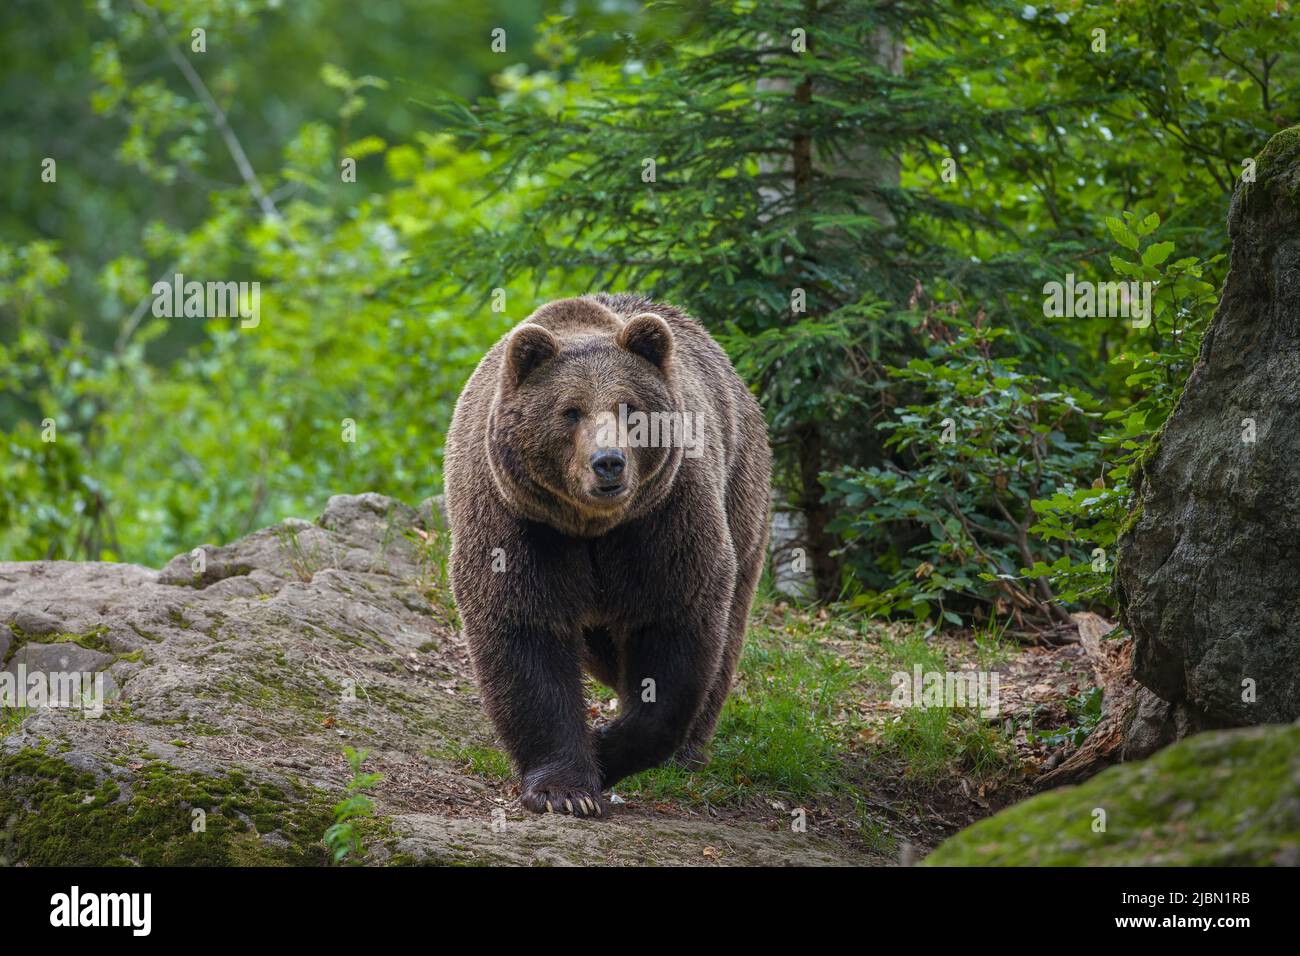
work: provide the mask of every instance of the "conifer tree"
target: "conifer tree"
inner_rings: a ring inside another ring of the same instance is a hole
[[[467,289],[483,297],[520,273],[566,276],[574,292],[633,290],[684,306],[724,341],[747,380],[756,384],[769,416],[778,467],[778,487],[804,516],[812,570],[822,596],[835,594],[840,583],[820,476],[830,467],[879,461],[875,423],[881,413],[885,366],[914,353],[915,312],[907,306],[917,283],[956,274],[970,263],[934,241],[932,224],[970,215],[933,192],[899,185],[899,157],[907,153],[961,160],[958,145],[985,142],[1019,114],[974,114],[944,82],[957,65],[931,62],[925,70],[902,72],[902,44],[910,37],[960,29],[957,9],[907,0],[764,0],[757,3],[662,4],[682,34],[665,46],[628,47],[624,67],[641,80],[600,86],[575,102],[556,103],[544,96],[506,96],[470,107],[446,98],[434,105],[444,130],[499,156],[494,185],[529,195],[528,209],[513,221],[487,224],[476,241],[430,248],[423,261],[456,271]]]

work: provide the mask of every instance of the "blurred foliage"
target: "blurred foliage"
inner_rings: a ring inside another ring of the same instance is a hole
[[[0,248],[0,468],[0,557],[83,557],[161,562],[201,541],[225,541],[288,514],[315,514],[335,491],[375,489],[417,500],[438,489],[442,437],[460,388],[483,349],[511,324],[503,314],[452,311],[436,293],[395,300],[386,287],[409,270],[410,246],[423,231],[463,231],[471,215],[512,215],[510,196],[479,207],[482,158],[412,128],[410,98],[389,94],[406,74],[427,74],[430,54],[449,42],[467,47],[442,62],[433,81],[483,91],[506,59],[489,51],[490,28],[531,21],[521,4],[492,6],[405,34],[393,30],[418,14],[404,5],[371,5],[365,15],[389,26],[355,29],[355,44],[337,30],[362,15],[353,4],[329,3],[134,4],[104,3],[68,10],[68,19],[26,17],[3,35],[6,46],[80,58],[60,92],[59,108],[93,132],[84,144],[58,142],[59,126],[7,96],[8,119],[24,131],[21,181]],[[260,324],[245,330],[236,319],[155,318],[151,286],[178,273],[189,279],[260,282]],[[252,202],[213,113],[166,54],[169,45],[191,57],[252,165],[272,211]],[[29,52],[11,62],[15,81],[27,84],[40,59]],[[191,53],[194,23],[206,24],[207,53]],[[41,182],[41,155],[56,157],[57,181]],[[342,158],[356,161],[356,182],[342,180]],[[372,71],[355,77],[334,55]],[[524,41],[517,59],[538,62]],[[354,423],[355,441],[343,441],[347,421]],[[51,224],[58,240],[35,238]],[[47,223],[51,201],[62,211]],[[101,215],[116,225],[100,233]]]
[[[598,289],[639,291],[686,307],[719,336],[765,405],[778,454],[778,500],[805,512],[820,589],[873,610],[961,618],[977,609],[1059,616],[1065,604],[1108,605],[1108,563],[1146,442],[1172,409],[1222,280],[1223,218],[1235,180],[1273,132],[1296,122],[1300,28],[1288,2],[917,2],[894,0],[633,3],[628,0],[493,0],[480,4],[248,0],[15,0],[0,11],[3,207],[0,211],[0,559],[101,557],[159,563],[204,541],[223,541],[290,514],[313,515],[332,492],[376,490],[416,501],[438,490],[443,436],[459,389],[486,347],[544,300]],[[1158,282],[1154,324],[1044,316],[1042,288],[1073,271],[1080,279],[1143,278]],[[180,273],[190,280],[260,282],[260,323],[154,315],[152,285]],[[938,441],[943,419],[955,422],[955,442]]]

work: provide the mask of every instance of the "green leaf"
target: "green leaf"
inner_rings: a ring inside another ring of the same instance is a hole
[[[1154,267],[1164,262],[1174,250],[1175,246],[1174,242],[1164,241],[1149,246],[1142,254],[1142,261],[1144,265]]]
[[[1106,217],[1105,222],[1113,238],[1122,246],[1133,251],[1137,251],[1139,244],[1139,239],[1120,219],[1113,217]]]

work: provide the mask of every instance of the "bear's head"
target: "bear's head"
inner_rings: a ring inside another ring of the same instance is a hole
[[[681,401],[674,368],[674,336],[665,319],[647,311],[625,321],[597,304],[568,299],[566,304],[582,304],[577,318],[561,313],[558,318],[540,313],[511,332],[505,344],[487,438],[494,479],[512,508],[523,517],[542,522],[572,535],[598,535],[645,511],[664,497],[679,467],[684,450],[680,442],[666,441],[642,425],[651,421],[670,422],[681,418]]]

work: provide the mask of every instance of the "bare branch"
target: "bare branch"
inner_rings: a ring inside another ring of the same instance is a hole
[[[157,12],[142,0],[135,0],[135,7],[151,20],[154,30],[169,56],[184,76],[204,106],[211,115],[243,180],[248,186],[264,215],[277,219],[281,218],[281,214],[260,184],[244,150],[221,108],[194,67],[170,39],[165,26]]]

